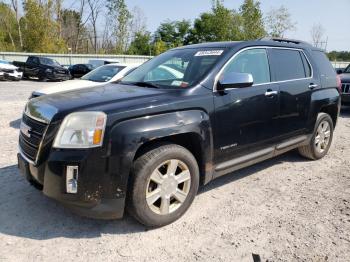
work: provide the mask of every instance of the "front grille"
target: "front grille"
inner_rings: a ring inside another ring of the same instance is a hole
[[[2,69],[0,70],[6,73],[14,73],[14,70],[12,69]]]
[[[19,140],[19,144],[22,154],[30,160],[34,162],[35,163],[38,157],[40,144],[43,139],[48,125],[44,123],[35,120],[31,118],[24,114],[23,113],[22,122],[26,125],[31,129],[27,132],[31,135],[29,137],[21,132],[20,133]]]
[[[350,83],[343,83],[342,86],[342,93],[346,94],[350,93]]]

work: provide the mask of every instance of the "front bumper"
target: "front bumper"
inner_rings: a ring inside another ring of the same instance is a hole
[[[350,93],[346,93],[345,95],[344,92],[341,96],[341,101],[342,105],[350,105]]]
[[[17,80],[15,81],[21,80],[23,76],[23,72],[14,71],[13,73],[2,72],[3,74],[3,79],[8,80]],[[0,77],[1,79],[1,75]]]
[[[42,185],[44,195],[56,200],[76,213],[83,216],[99,219],[115,219],[123,217],[125,202],[125,192],[118,187],[117,180],[113,179],[113,175],[106,172],[106,165],[108,161],[100,156],[98,152],[74,150],[68,151],[52,150],[48,156],[48,160],[38,165],[31,163],[22,155],[18,153],[18,166],[21,172],[29,182],[36,184]],[[68,194],[66,184],[66,174],[67,166],[79,166],[78,190],[77,194]]]

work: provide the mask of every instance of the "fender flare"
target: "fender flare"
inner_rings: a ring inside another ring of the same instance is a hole
[[[181,111],[165,113],[155,115],[147,116],[125,120],[117,123],[112,127],[109,133],[109,144],[108,153],[109,157],[108,170],[112,181],[116,182],[119,191],[118,195],[127,193],[130,170],[136,153],[139,148],[146,143],[155,140],[183,134],[196,134],[200,139],[202,154],[202,161],[205,165],[204,172],[204,183],[209,182],[212,178],[213,170],[212,172],[213,145],[212,130],[208,114],[201,110],[189,110],[187,111]]]

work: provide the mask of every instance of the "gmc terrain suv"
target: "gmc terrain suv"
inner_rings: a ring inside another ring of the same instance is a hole
[[[86,216],[107,219],[122,217],[125,209],[142,223],[148,226],[161,226],[173,222],[184,214],[195,198],[199,185],[204,185],[216,178],[242,168],[297,148],[302,156],[315,160],[324,157],[329,150],[341,103],[339,92],[340,84],[330,63],[323,52],[304,42],[284,39],[263,39],[258,41],[210,43],[181,47],[166,52],[145,63],[118,83],[93,88],[54,94],[33,99],[26,104],[20,129],[18,163],[21,170],[32,184],[41,189],[45,195],[60,202],[74,211]],[[178,73],[168,74],[162,68],[169,68]]]

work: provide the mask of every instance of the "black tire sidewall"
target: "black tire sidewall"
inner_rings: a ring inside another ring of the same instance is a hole
[[[323,113],[319,115],[317,119],[313,136],[311,140],[311,142],[310,146],[312,147],[312,151],[315,159],[320,159],[324,157],[327,154],[332,143],[333,137],[333,133],[334,129],[333,122],[331,118],[328,114],[324,113]],[[317,132],[317,130],[321,122],[324,122],[322,121],[327,121],[330,126],[330,132],[331,130],[330,139],[326,149],[321,153],[318,152],[315,147],[315,139]]]
[[[133,208],[131,212],[135,212],[136,218],[142,223],[148,226],[155,227],[169,224],[181,217],[187,210],[193,201],[197,193],[199,184],[199,169],[196,160],[188,150],[179,146],[163,146],[165,147],[153,150],[150,153],[156,152],[154,157],[149,160],[145,164],[135,163],[135,168],[132,173],[134,177],[133,188],[131,198]],[[191,177],[191,184],[190,191],[184,203],[174,212],[168,215],[160,215],[153,212],[149,207],[145,197],[148,180],[152,172],[165,161],[171,159],[177,159],[185,163],[189,169]]]

